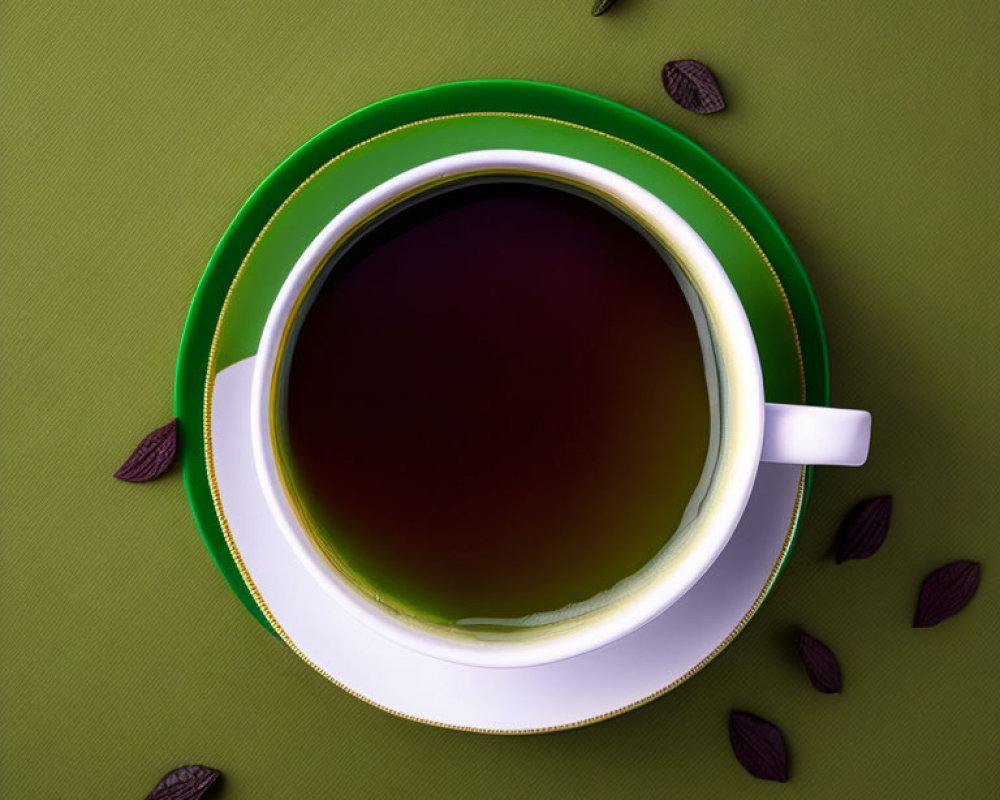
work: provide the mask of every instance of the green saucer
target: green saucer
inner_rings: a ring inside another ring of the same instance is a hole
[[[263,625],[270,627],[245,584],[220,526],[206,469],[205,408],[216,372],[254,353],[271,303],[296,259],[323,226],[351,200],[400,171],[437,157],[464,151],[499,147],[542,150],[577,157],[615,170],[658,195],[688,221],[716,253],[745,304],[761,355],[767,401],[828,403],[827,361],[822,329],[812,292],[794,252],[768,213],[741,183],[704,151],[668,127],[623,106],[570,89],[526,82],[485,81],[443,85],[386,99],[340,120],[297,150],[266,179],[246,203],[221,240],[196,291],[181,342],[175,386],[175,411],[181,422],[185,484],[202,537],[221,572],[240,599]]]

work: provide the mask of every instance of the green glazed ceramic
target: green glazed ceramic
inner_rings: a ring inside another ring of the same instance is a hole
[[[203,540],[230,586],[263,626],[271,627],[243,579],[216,514],[207,468],[204,425],[206,397],[216,372],[255,353],[267,313],[287,273],[314,236],[333,216],[356,197],[397,173],[434,158],[470,150],[493,148],[535,149],[576,157],[614,170],[656,194],[689,222],[719,257],[746,308],[760,353],[767,401],[825,405],[828,401],[827,359],[822,329],[812,292],[798,260],[776,223],[746,187],[709,155],[675,131],[639,113],[603,99],[561,87],[514,81],[476,81],[439,86],[390,98],[363,109],[330,126],[291,155],[255,191],[225,233],[209,263],[192,302],[179,352],[175,388],[175,411],[181,422],[185,484]]]

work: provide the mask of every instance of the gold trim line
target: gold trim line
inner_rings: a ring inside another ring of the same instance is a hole
[[[233,292],[258,244],[276,219],[293,199],[320,174],[343,157],[379,139],[402,130],[444,120],[471,117],[501,117],[539,120],[594,134],[627,146],[667,166],[689,180],[718,205],[750,241],[768,268],[779,290],[793,333],[798,363],[801,400],[806,401],[805,371],[798,331],[789,300],[775,270],[764,252],[740,220],[710,191],[690,175],[662,157],[624,139],[574,123],[538,115],[501,112],[471,112],[426,118],[384,131],[341,152],[314,171],[281,203],[258,234],[240,265],[226,294],[214,332],[207,365],[203,421],[206,470],[217,516],[229,550],[244,582],[271,626],[294,653],[323,677],[349,694],[383,711],[403,719],[452,730],[500,735],[522,735],[551,732],[582,727],[620,715],[659,698],[687,680],[706,666],[739,634],[756,612],[768,593],[787,554],[803,498],[806,468],[802,468],[791,518],[781,549],[769,575],[753,603],[728,636],[697,664],[665,687],[624,707],[569,724],[532,729],[500,730],[452,725],[408,715],[375,702],[335,679],[301,651],[280,624],[257,588],[236,545],[222,505],[215,473],[211,428],[216,353],[219,335]]]

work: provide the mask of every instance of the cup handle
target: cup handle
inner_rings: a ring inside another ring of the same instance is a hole
[[[858,466],[865,463],[869,450],[871,426],[871,415],[868,411],[791,404],[765,403],[764,439],[761,460],[765,462],[796,464]]]

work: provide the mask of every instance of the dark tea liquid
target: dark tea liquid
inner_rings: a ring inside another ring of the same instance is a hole
[[[665,544],[675,531],[701,475],[709,445],[710,413],[702,353],[692,312],[661,253],[636,229],[591,200],[552,186],[497,181],[454,189],[398,212],[359,238],[313,290],[284,369],[285,436],[283,457],[291,484],[321,546],[387,605],[431,623],[483,623],[502,629],[518,618],[587,600],[641,569]]]

